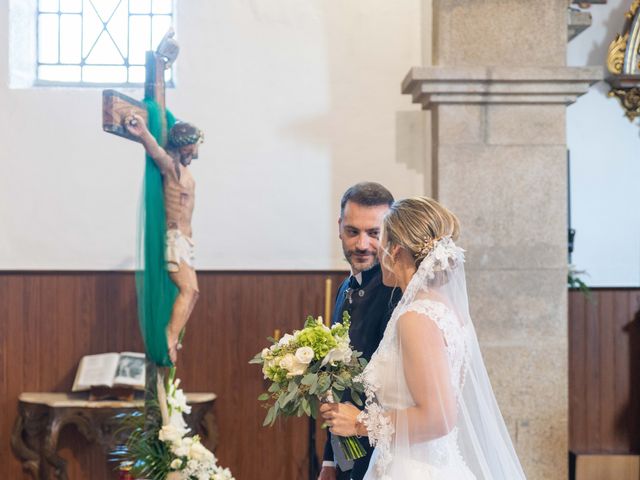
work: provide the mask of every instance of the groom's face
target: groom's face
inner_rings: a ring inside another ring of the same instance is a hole
[[[351,267],[354,274],[368,270],[377,264],[377,251],[383,216],[389,208],[387,205],[371,206],[365,206],[349,201],[345,205],[342,217],[339,220],[339,238],[341,239],[344,255]]]

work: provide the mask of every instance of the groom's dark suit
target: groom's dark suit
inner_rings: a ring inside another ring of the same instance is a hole
[[[338,291],[331,323],[342,322],[343,311],[348,311],[351,318],[350,335],[351,343],[354,349],[363,353],[363,357],[369,361],[373,353],[378,347],[391,314],[401,295],[400,289],[393,289],[382,284],[381,266],[377,265],[371,269],[362,273],[361,285],[355,276],[348,277],[341,285]],[[366,472],[373,449],[363,436],[360,440],[367,452],[367,456],[356,461],[352,471],[343,472],[336,466],[338,473],[338,480],[361,480]],[[328,437],[325,447],[323,460],[333,462],[334,458],[331,442]],[[348,401],[351,395],[345,395],[342,401]]]

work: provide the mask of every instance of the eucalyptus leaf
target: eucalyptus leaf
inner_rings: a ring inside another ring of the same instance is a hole
[[[269,387],[268,392],[272,393],[276,393],[281,390],[279,384],[275,383],[274,383]]]
[[[302,385],[305,385],[310,386],[317,382],[317,375],[315,374],[308,374],[303,377],[303,378],[301,382]]]
[[[334,401],[338,403],[341,401],[342,397],[342,391],[338,390],[337,391],[334,387],[332,390]]]
[[[258,398],[259,401],[266,401],[270,399],[270,395],[267,393],[262,393]]]
[[[309,416],[311,416],[311,410],[309,402],[307,399],[308,398],[303,398],[301,402],[304,412]]]
[[[275,421],[276,415],[276,411],[275,406],[272,406],[269,410],[267,414],[263,423],[263,426],[268,426],[272,425]]]
[[[322,393],[326,392],[329,388],[331,384],[331,382],[328,376],[327,375],[323,375],[319,377],[318,386],[318,393]]]

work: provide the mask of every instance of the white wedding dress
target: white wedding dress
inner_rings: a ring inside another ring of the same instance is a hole
[[[380,344],[360,379],[364,385],[367,398],[365,409],[359,418],[367,425],[370,441],[375,448],[364,480],[517,480],[525,478],[493,394],[480,352],[474,328],[468,313],[463,252],[448,237],[439,241],[434,250],[421,264],[392,315]]]

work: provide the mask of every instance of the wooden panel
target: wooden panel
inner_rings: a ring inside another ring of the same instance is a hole
[[[324,279],[328,276],[334,280],[334,290],[343,273],[204,272],[200,274],[201,299],[197,305],[187,333],[179,374],[189,391],[214,391],[221,396],[216,408],[221,434],[221,445],[217,452],[222,462],[233,469],[239,480],[259,478],[307,479],[307,421],[282,421],[270,430],[260,428],[264,413],[255,400],[263,385],[259,369],[246,363],[264,344],[275,328],[289,330],[299,326],[306,313],[319,314],[324,310]],[[70,389],[77,363],[83,355],[108,351],[142,350],[137,326],[134,281],[132,273],[106,272],[66,273],[0,273],[0,431],[7,439],[15,418],[17,397],[21,391],[66,391]],[[579,292],[570,292],[569,318],[570,449],[576,453],[640,453],[640,322],[637,316],[640,305],[640,289],[598,289],[594,291],[594,303],[590,303]],[[114,478],[101,451],[82,441],[77,432],[68,429],[61,438],[61,455],[69,461],[69,478],[91,478],[97,480]],[[25,479],[6,441],[0,444],[0,463],[6,478]],[[325,436],[319,432],[319,445]]]
[[[199,276],[201,296],[189,325],[178,373],[188,391],[213,391],[220,395],[215,407],[220,433],[220,446],[216,452],[222,464],[231,467],[238,480],[252,480],[257,478],[300,479],[307,478],[308,459],[307,442],[308,423],[303,419],[280,422],[270,429],[261,428],[265,412],[256,400],[263,387],[262,374],[256,366],[247,363],[265,344],[276,328],[286,331],[300,327],[306,314],[324,314],[325,277],[333,278],[334,291],[345,273],[301,272],[202,272]],[[83,355],[108,351],[143,350],[137,324],[134,274],[109,272],[33,273],[0,273],[0,433],[7,440],[17,412],[17,396],[24,391],[69,391],[77,364]],[[68,428],[60,438],[60,455],[67,460],[69,479],[89,478],[96,480],[115,478],[111,465],[106,464],[104,454],[96,446],[86,444],[76,431]],[[8,440],[0,444],[1,478],[27,479],[10,449]],[[324,434],[319,432],[317,448],[320,452]]]
[[[576,480],[638,480],[640,477],[640,461],[639,457],[631,455],[582,455],[577,458],[576,473]]]
[[[640,323],[639,319],[640,299],[640,289],[594,289],[592,302],[579,292],[571,291],[569,297],[569,393],[570,449],[575,453],[595,454],[600,453],[625,454],[640,453],[640,350]]]
[[[568,331],[569,339],[569,367],[570,371],[569,378],[569,437],[572,450],[584,451],[586,447],[587,428],[586,423],[587,413],[587,385],[586,378],[587,366],[585,360],[586,356],[586,330],[585,311],[588,307],[583,296],[569,291],[569,326]]]

